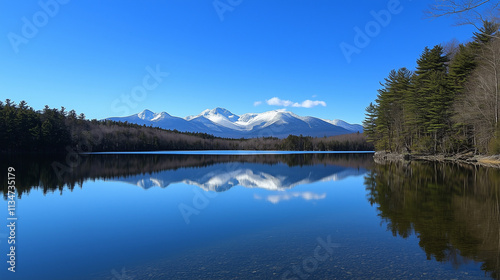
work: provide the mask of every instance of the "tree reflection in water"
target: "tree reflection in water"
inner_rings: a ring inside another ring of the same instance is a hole
[[[433,258],[440,262],[450,262],[454,267],[458,267],[468,262],[473,261],[482,263],[481,269],[493,278],[500,279],[500,203],[499,199],[500,183],[500,170],[495,169],[446,163],[413,162],[409,163],[396,162],[376,163],[374,167],[365,177],[365,183],[368,201],[377,207],[380,217],[394,236],[406,238],[413,234],[418,237],[420,246],[425,252],[428,259]]]
[[[373,167],[372,153],[346,154],[326,154],[271,154],[249,155],[189,155],[155,154],[138,154],[80,155],[79,164],[70,169],[58,169],[59,177],[53,167],[61,167],[57,163],[66,164],[66,157],[25,157],[17,156],[0,160],[0,170],[7,170],[8,165],[16,168],[16,186],[20,198],[24,194],[28,194],[33,189],[42,189],[43,193],[58,191],[62,194],[65,188],[71,191],[77,186],[82,187],[86,180],[116,180],[125,179],[139,175],[150,175],[165,171],[182,169],[199,169],[220,164],[245,163],[254,163],[263,165],[271,169],[277,164],[284,164],[290,167],[319,165],[324,166],[334,166],[344,169],[367,170]],[[6,173],[0,173],[0,188],[6,200],[8,187]]]
[[[27,194],[33,189],[41,189],[44,193],[58,191],[62,194],[64,189],[71,190],[77,186],[82,187],[87,180],[114,180],[118,178],[129,178],[140,175],[157,174],[164,171],[191,168],[201,169],[223,163],[258,163],[274,170],[276,164],[285,164],[291,167],[316,165],[327,166],[335,172],[330,166],[367,171],[364,182],[366,188],[368,201],[377,208],[379,216],[393,235],[405,238],[415,234],[418,238],[420,247],[425,251],[428,259],[434,259],[440,262],[448,262],[458,267],[469,262],[480,262],[485,273],[496,279],[500,279],[500,170],[495,169],[446,163],[413,162],[409,163],[396,162],[374,163],[371,154],[308,154],[286,155],[252,155],[248,156],[226,155],[157,155],[140,154],[136,155],[100,155],[82,156],[80,164],[70,172],[65,172],[60,179],[52,168],[52,162],[65,162],[65,158],[27,157],[5,158],[0,161],[0,169],[6,170],[8,166],[16,166],[16,184],[19,196]],[[7,188],[5,174],[0,172],[0,187],[5,199]]]

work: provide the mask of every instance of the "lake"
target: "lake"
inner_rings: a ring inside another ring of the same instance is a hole
[[[193,152],[178,153],[90,154],[71,159],[40,157],[5,157],[0,161],[3,198],[0,203],[0,211],[3,222],[0,233],[1,279],[261,279],[498,279],[500,275],[500,170],[449,163],[414,162],[374,162],[372,153],[272,153]],[[8,271],[7,256],[9,249],[7,178],[8,166],[14,167],[18,194],[16,201],[16,273]]]

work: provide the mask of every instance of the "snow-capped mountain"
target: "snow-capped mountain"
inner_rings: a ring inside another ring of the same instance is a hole
[[[324,120],[334,125],[347,129],[347,130],[356,132],[363,133],[363,126],[358,124],[350,124],[342,120],[336,119],[331,121],[327,120]]]
[[[212,134],[219,137],[238,138],[273,137],[284,138],[291,134],[317,137],[341,135],[358,132],[362,132],[362,126],[350,124],[340,120],[329,121],[313,117],[305,117],[299,116],[291,112],[283,110],[277,110],[260,113],[249,113],[238,116],[223,108],[217,108],[210,110],[206,110],[195,116],[190,116],[183,118],[172,116],[165,112],[154,113],[146,109],[140,113],[126,117],[116,117],[108,118],[107,120],[119,121],[157,127],[186,132],[198,132]]]

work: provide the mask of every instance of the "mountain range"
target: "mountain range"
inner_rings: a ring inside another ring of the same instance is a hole
[[[331,136],[354,133],[363,131],[362,125],[356,124],[350,124],[341,120],[326,120],[309,116],[303,117],[288,111],[282,110],[277,110],[260,113],[249,113],[238,116],[223,108],[206,109],[198,115],[185,117],[184,118],[173,116],[165,112],[155,113],[149,110],[145,110],[137,114],[125,117],[115,117],[107,118],[106,120],[125,122],[156,127],[184,132],[198,132],[211,134],[218,137],[233,138],[243,138],[272,137],[285,138],[289,135],[300,135],[316,137]]]

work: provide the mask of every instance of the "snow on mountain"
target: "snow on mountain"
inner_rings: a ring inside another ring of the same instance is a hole
[[[151,120],[158,114],[156,114],[151,111],[146,109],[146,110],[143,111],[137,115],[138,117],[139,118],[143,120]]]
[[[161,121],[167,119],[172,118],[172,116],[165,112],[161,112],[163,113],[155,114],[155,115],[152,119],[151,117],[151,121]]]
[[[228,110],[223,108],[219,108],[219,107],[211,110],[207,109],[200,114],[208,118],[212,117],[216,117],[220,118],[229,119],[232,121],[233,121],[237,120],[238,116],[235,115]]]
[[[313,117],[303,117],[285,110],[277,110],[260,113],[249,113],[239,116],[234,114],[228,110],[223,108],[216,108],[210,110],[208,109],[195,116],[190,116],[183,118],[172,116],[165,112],[159,113],[154,113],[148,110],[145,110],[137,114],[126,117],[116,117],[108,118],[107,120],[135,123],[141,125],[150,125],[161,128],[189,132],[195,132],[208,133],[219,137],[240,138],[271,137],[285,138],[289,135],[300,135],[318,137],[339,135],[353,133],[358,131],[362,132],[362,126],[354,124],[349,124],[340,120],[329,121]]]
[[[196,116],[191,116],[184,118],[187,120],[193,120],[202,117],[214,123],[227,128],[237,130],[241,130],[241,128],[233,122],[239,121],[239,116],[232,113],[228,110],[223,108],[214,108],[216,109],[209,110],[209,109],[205,110],[200,114]]]
[[[238,124],[247,128],[247,130],[251,130],[255,127],[267,127],[273,124],[288,124],[291,120],[291,112],[275,110],[276,111],[270,111],[259,114],[251,114],[251,116],[245,116],[245,121],[238,122]]]
[[[326,121],[332,124],[346,129],[354,132],[358,132],[362,133],[363,131],[363,126],[358,124],[351,124],[344,121],[342,120],[336,119],[331,121],[325,120]]]

